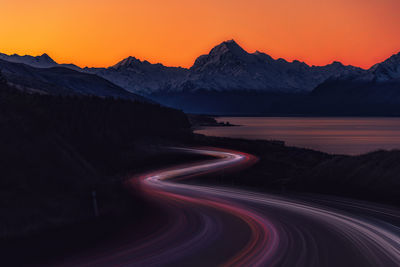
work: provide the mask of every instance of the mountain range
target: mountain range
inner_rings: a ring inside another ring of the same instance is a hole
[[[166,67],[161,64],[153,64],[130,57],[109,68],[86,68],[85,70],[105,78],[132,92],[147,95],[169,92],[195,92],[200,90],[217,91],[233,91],[252,90],[268,92],[299,92],[310,91],[316,86],[330,77],[345,74],[362,71],[361,69],[351,66],[345,66],[338,62],[322,67],[311,66],[299,61],[288,62],[283,59],[275,60],[268,55],[260,52],[248,53],[237,44],[233,39],[222,43],[211,50],[209,54],[198,57],[192,67],[188,69],[172,67]]]
[[[326,111],[332,113],[338,113],[338,106],[334,104],[340,102],[340,112],[345,114],[357,109],[357,115],[400,115],[400,52],[381,63],[375,65],[368,70],[361,73],[344,75],[337,77],[332,77],[316,87],[310,95],[319,102],[320,108],[323,106]]]
[[[0,59],[0,70],[3,77],[13,86],[20,90],[31,93],[35,93],[57,95],[93,95],[103,97],[111,97],[128,99],[140,101],[147,101],[144,97],[131,93],[107,80],[96,75],[77,71],[69,68],[59,66],[46,55],[34,58],[27,56],[19,58],[12,55],[13,62]],[[25,61],[29,63],[15,63],[19,61]],[[34,67],[30,65],[39,65],[43,67]]]
[[[42,68],[61,66],[88,73],[96,74],[132,92],[144,95],[165,91],[189,91],[193,92],[199,90],[223,91],[240,90],[252,90],[274,92],[299,92],[310,91],[329,77],[359,72],[363,69],[351,66],[345,66],[338,61],[325,66],[310,66],[303,62],[298,61],[288,62],[283,59],[275,60],[263,52],[248,53],[233,40],[229,40],[222,43],[213,48],[209,54],[198,57],[191,68],[167,67],[161,64],[152,64],[147,61],[142,61],[132,57],[128,57],[115,65],[107,68],[86,68],[80,69],[74,64],[58,64],[46,54],[37,57],[0,54],[0,59],[18,63],[23,63],[33,67]]]
[[[400,53],[378,64],[367,70],[352,66],[346,66],[339,62],[334,62],[325,66],[311,66],[297,60],[290,62],[280,58],[276,59],[262,52],[249,53],[239,46],[233,39],[215,46],[208,54],[198,57],[191,68],[171,67],[139,60],[134,57],[129,57],[114,65],[106,68],[80,68],[72,64],[58,64],[46,54],[37,57],[0,54],[0,60],[25,64],[37,69],[51,69],[53,73],[55,67],[65,70],[69,69],[87,75],[92,75],[108,81],[131,93],[148,98],[163,104],[195,113],[242,114],[268,114],[275,113],[306,114],[310,112],[316,113],[316,107],[324,108],[313,103],[313,99],[322,103],[336,99],[335,101],[363,99],[363,104],[367,105],[371,102],[384,102],[389,101],[397,103],[400,98]],[[388,96],[380,93],[378,87],[391,88]],[[89,92],[96,95],[96,88]],[[362,88],[370,88],[368,92]]]

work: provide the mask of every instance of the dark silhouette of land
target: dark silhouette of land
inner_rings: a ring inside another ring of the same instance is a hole
[[[195,182],[222,184],[278,193],[295,192],[310,192],[345,196],[400,205],[399,163],[400,151],[380,151],[357,157],[329,155],[321,152],[285,146],[282,142],[254,141],[207,137],[193,134],[188,117],[181,111],[146,102],[88,96],[62,96],[26,93],[8,85],[6,80],[0,76],[0,164],[1,168],[0,191],[0,205],[3,215],[0,224],[1,247],[12,257],[25,250],[26,257],[20,260],[30,262],[48,260],[48,249],[56,256],[78,248],[67,244],[76,244],[78,239],[83,248],[115,234],[110,228],[117,229],[145,222],[154,222],[162,213],[157,206],[141,198],[140,193],[127,191],[122,185],[122,181],[131,174],[178,163],[197,160],[202,157],[178,153],[172,153],[165,147],[178,146],[212,146],[230,148],[254,154],[259,157],[259,162],[252,168],[235,173],[215,175]],[[100,218],[94,218],[92,191],[96,192]],[[105,232],[104,236],[98,237],[97,232]],[[200,118],[200,121],[211,122],[207,119]]]

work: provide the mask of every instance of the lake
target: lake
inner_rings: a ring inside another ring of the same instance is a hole
[[[195,131],[198,133],[213,136],[238,138],[270,140],[278,140],[285,141],[286,145],[313,149],[329,153],[355,155],[361,154],[381,149],[391,150],[392,149],[400,149],[400,118],[329,118],[289,117],[220,117],[216,119],[220,122],[229,122],[235,125],[242,125],[235,127],[208,127]]]

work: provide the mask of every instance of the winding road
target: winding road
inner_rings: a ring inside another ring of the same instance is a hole
[[[216,159],[188,164],[144,174],[129,180],[128,185],[139,189],[148,197],[163,205],[167,213],[163,226],[149,236],[117,248],[109,253],[79,261],[74,264],[80,266],[245,266],[383,266],[400,266],[400,229],[397,225],[400,220],[400,211],[386,207],[353,201],[312,196],[302,198],[271,195],[224,187],[187,184],[178,181],[195,176],[247,167],[258,160],[251,155],[241,152],[211,148],[183,149],[187,152],[212,156]]]

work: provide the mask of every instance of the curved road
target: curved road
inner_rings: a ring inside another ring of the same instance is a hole
[[[247,167],[257,160],[251,155],[235,151],[222,150],[213,148],[202,149],[183,149],[188,152],[213,156],[216,159],[196,163],[183,165],[146,174],[131,179],[128,184],[139,189],[148,197],[160,202],[165,208],[167,215],[161,227],[145,238],[123,245],[107,253],[75,262],[74,265],[87,266],[263,266],[400,266],[400,229],[396,226],[400,220],[400,211],[385,207],[341,199],[331,199],[320,197],[288,198],[222,187],[206,186],[179,183],[180,180],[199,175]]]

